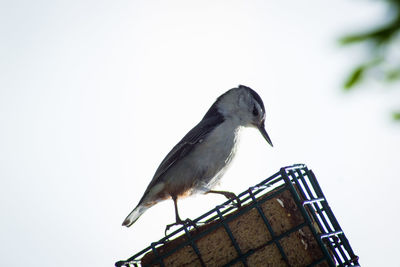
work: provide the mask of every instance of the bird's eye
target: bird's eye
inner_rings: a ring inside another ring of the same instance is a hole
[[[254,116],[258,116],[259,114],[259,113],[255,105],[254,104],[253,111],[252,112]]]

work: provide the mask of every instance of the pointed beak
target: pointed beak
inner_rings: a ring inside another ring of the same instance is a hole
[[[267,133],[265,129],[265,126],[263,121],[261,124],[257,126],[257,127],[261,133],[262,135],[269,144],[273,147],[273,146],[272,142]]]

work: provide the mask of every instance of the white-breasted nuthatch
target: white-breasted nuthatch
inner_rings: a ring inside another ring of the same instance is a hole
[[[256,92],[248,87],[240,85],[236,88],[230,89],[219,97],[210,108],[200,122],[191,130],[182,139],[166,156],[156,171],[152,180],[145,191],[143,196],[133,211],[127,216],[122,225],[129,227],[150,207],[163,200],[170,198],[174,201],[176,224],[185,223],[179,218],[177,203],[178,198],[196,193],[215,193],[222,194],[229,198],[234,198],[235,194],[225,191],[218,191],[212,190],[224,173],[235,154],[239,132],[241,127],[256,127],[272,147],[272,143],[265,129],[265,108],[262,100]]]

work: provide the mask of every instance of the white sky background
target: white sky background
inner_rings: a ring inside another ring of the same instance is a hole
[[[357,48],[339,48],[336,40],[343,34],[368,28],[376,23],[375,18],[385,14],[384,6],[378,1],[123,1],[2,1],[0,5],[0,205],[2,217],[0,221],[0,266],[112,266],[116,260],[125,259],[162,237],[165,225],[174,221],[173,201],[163,202],[150,209],[129,229],[121,226],[122,221],[137,203],[160,162],[169,151],[202,117],[214,100],[225,91],[240,84],[250,86],[260,94],[267,108],[266,128],[274,144],[272,149],[255,129],[244,131],[237,156],[220,187],[238,193],[278,171],[280,167],[305,162],[314,172],[333,210],[361,263],[367,266],[396,266],[398,262],[398,211],[400,127],[389,120],[389,112],[399,104],[398,90],[380,88],[378,84],[369,84],[368,90],[356,90],[348,94],[343,93],[340,87],[345,76],[367,54]],[[180,216],[194,218],[225,200],[222,196],[201,195],[180,201]]]

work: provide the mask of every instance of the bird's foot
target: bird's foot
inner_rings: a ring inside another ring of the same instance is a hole
[[[171,227],[179,225],[183,225],[195,227],[193,228],[197,229],[197,227],[196,223],[191,220],[192,219],[187,218],[186,220],[180,220],[180,219],[175,222],[176,223],[169,224],[166,226],[165,231],[165,235],[167,235],[167,231],[169,231]]]
[[[237,207],[237,208],[241,207],[241,202],[239,198],[238,199],[237,195],[232,192],[225,191],[221,191],[224,196],[232,201],[232,205]]]
[[[239,198],[233,192],[225,191],[209,190],[211,191],[206,192],[206,194],[211,193],[221,194],[225,196],[227,198],[231,200],[234,206],[239,207],[237,208],[241,207],[241,203]]]
[[[237,195],[231,192],[226,192],[225,196],[232,201],[232,205],[238,207],[236,208],[240,208],[241,207],[241,203],[240,199],[236,196]]]

